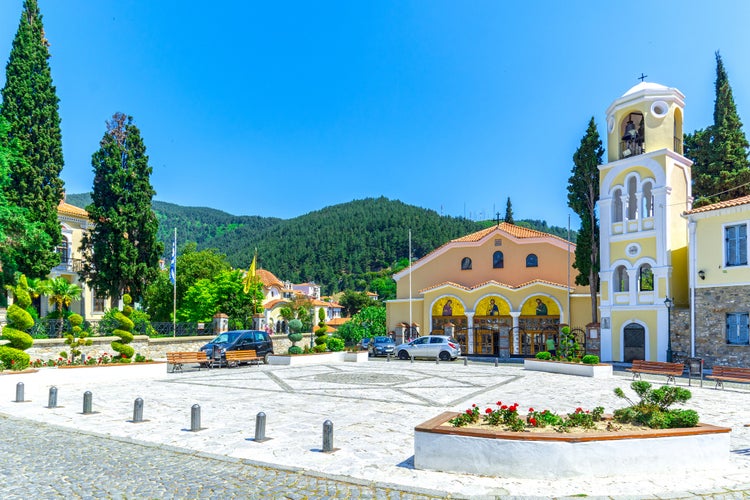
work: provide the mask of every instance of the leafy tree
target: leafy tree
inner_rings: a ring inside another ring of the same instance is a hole
[[[0,268],[2,272],[0,276],[0,290],[5,291],[5,285],[14,283],[14,277],[24,265],[25,256],[33,255],[36,248],[46,248],[50,246],[50,236],[44,231],[43,223],[31,221],[29,209],[9,203],[5,193],[10,181],[9,167],[18,161],[16,148],[11,145],[7,139],[8,125],[7,121],[0,115]],[[0,293],[0,306],[7,305],[5,293]]]
[[[378,300],[381,301],[392,300],[396,298],[396,293],[397,289],[395,280],[389,276],[384,276],[382,277],[374,278],[370,283],[368,288],[373,292],[378,294]]]
[[[696,199],[694,207],[734,198],[750,194],[750,163],[748,159],[748,149],[750,145],[742,129],[742,123],[738,115],[727,73],[720,54],[715,52],[716,64],[715,99],[713,125],[685,136],[685,156],[694,161],[692,169],[693,177],[693,194]]]
[[[59,176],[63,165],[58,99],[52,80],[49,64],[49,44],[45,36],[41,15],[36,0],[24,0],[21,17],[6,68],[6,82],[2,92],[2,108],[0,112],[9,126],[0,133],[0,146],[11,146],[19,153],[6,158],[10,168],[10,183],[4,187],[9,204],[27,209],[25,216],[31,223],[37,223],[48,237],[42,239],[36,233],[34,245],[27,241],[22,252],[15,252],[7,262],[13,266],[7,272],[19,271],[31,277],[43,277],[60,261],[55,249],[61,240],[61,230],[57,215],[57,207],[63,196],[63,182]],[[27,224],[20,227],[28,229]]]
[[[244,292],[242,271],[238,270],[221,271],[214,279],[201,279],[188,289],[184,298],[183,307],[177,311],[179,321],[210,322],[215,314],[221,312],[229,317],[230,326],[234,328],[243,328],[252,326],[252,317],[258,304],[262,302],[263,297],[260,283],[254,284],[248,294]]]
[[[81,324],[83,323],[83,317],[77,314],[72,314],[69,318],[69,320],[71,327],[69,332],[65,336],[65,343],[70,346],[70,358],[71,362],[81,355],[80,347],[85,346],[91,346],[94,342],[88,338],[89,332],[81,328]]]
[[[376,305],[377,303],[373,300],[364,292],[358,292],[351,290],[346,290],[339,301],[339,302],[343,307],[344,316],[348,317],[352,317],[358,313],[363,308]]]
[[[510,197],[508,197],[507,200],[506,205],[506,209],[505,213],[504,222],[512,224],[514,224],[513,213],[511,201]]]
[[[138,128],[133,124],[132,117],[116,112],[107,124],[107,130],[100,142],[100,149],[91,156],[94,176],[92,203],[86,208],[96,224],[92,230],[84,234],[81,248],[84,256],[82,274],[90,286],[103,295],[116,299],[126,289],[134,299],[141,299],[146,288],[159,275],[158,262],[164,246],[156,240],[158,222],[150,204],[155,193],[150,183],[151,168],[148,163],[148,156]]]
[[[55,308],[56,316],[62,319],[64,310],[69,307],[73,301],[78,300],[81,296],[82,290],[78,285],[70,283],[64,277],[58,277],[48,280],[46,280],[40,284],[38,291],[48,296],[49,304]]]
[[[360,341],[364,338],[378,336],[385,336],[387,332],[386,327],[386,309],[382,306],[369,306],[364,308],[355,315],[337,330],[337,335],[350,344],[354,344]]]
[[[576,281],[578,285],[588,285],[590,289],[592,322],[596,323],[598,319],[597,302],[596,297],[599,285],[599,228],[596,210],[596,205],[599,198],[599,174],[598,167],[602,162],[603,153],[602,142],[598,133],[594,118],[592,117],[579,147],[573,155],[574,164],[568,187],[568,204],[581,219],[581,228],[577,235],[574,267],[579,271]]]
[[[176,261],[177,270],[176,289],[176,301],[178,310],[183,306],[183,298],[188,289],[201,279],[211,280],[223,271],[227,271],[231,269],[225,255],[215,249],[211,248],[198,251],[196,242],[189,242],[178,253]],[[174,294],[173,285],[169,279],[168,269],[160,272],[156,280],[147,287],[144,296],[144,307],[154,321],[172,321]]]
[[[30,357],[24,351],[33,345],[33,339],[26,331],[34,325],[34,320],[26,310],[31,305],[31,299],[29,295],[25,276],[21,274],[15,287],[7,287],[13,292],[14,302],[8,309],[7,314],[8,322],[2,330],[2,338],[9,342],[5,345],[0,345],[0,361],[5,369],[11,369],[22,370],[29,366]]]

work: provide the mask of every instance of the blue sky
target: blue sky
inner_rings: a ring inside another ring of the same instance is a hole
[[[602,134],[606,107],[647,74],[647,80],[679,88],[686,96],[685,131],[706,127],[712,120],[716,50],[721,50],[741,117],[750,124],[749,1],[514,2],[476,1],[263,2],[228,0],[219,3],[164,0],[39,0],[52,57],[49,61],[60,101],[65,165],[62,174],[68,193],[91,191],[93,176],[90,160],[114,111],[132,115],[144,138],[151,161],[156,199],[191,206],[208,206],[236,214],[292,218],[329,205],[381,195],[450,215],[489,219],[494,210],[504,213],[506,198],[511,197],[515,218],[545,219],[553,225],[567,226],[567,183],[575,151],[592,115]],[[19,20],[22,0],[0,1],[0,55],[6,63]]]

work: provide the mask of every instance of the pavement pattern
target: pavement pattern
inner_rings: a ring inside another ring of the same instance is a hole
[[[527,371],[520,365],[457,361],[448,363],[373,360],[369,362],[290,367],[266,365],[168,373],[165,364],[67,369],[45,368],[33,373],[0,374],[0,489],[3,498],[175,498],[306,498],[399,499],[545,497],[665,498],[750,498],[750,411],[750,386],[730,383],[725,390],[715,390],[707,380],[701,388],[693,381],[691,407],[699,413],[703,422],[731,427],[729,466],[686,474],[626,476],[617,474],[617,457],[612,458],[612,476],[545,480],[488,477],[420,470],[413,468],[413,428],[443,411],[462,411],[474,402],[482,408],[500,401],[563,413],[603,405],[608,413],[624,404],[612,393],[616,386],[628,391],[630,375],[619,371],[610,379],[595,379]],[[322,453],[323,423],[328,419],[334,424],[333,453]],[[266,413],[265,442],[254,441],[256,414]],[[143,422],[133,423],[135,398],[143,398]],[[191,432],[194,405],[200,405],[200,431]],[[92,392],[92,414],[83,414],[84,392]],[[49,408],[49,389],[57,387],[57,407]],[[19,382],[23,382],[24,402],[15,402]],[[665,377],[643,377],[659,387]]]

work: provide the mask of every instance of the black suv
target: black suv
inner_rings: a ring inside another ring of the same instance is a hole
[[[200,350],[205,352],[208,359],[212,359],[215,362],[226,363],[225,351],[242,350],[255,350],[257,356],[262,357],[265,363],[268,364],[268,356],[273,354],[273,343],[268,333],[260,330],[238,330],[225,332],[220,334],[210,342],[203,346]]]

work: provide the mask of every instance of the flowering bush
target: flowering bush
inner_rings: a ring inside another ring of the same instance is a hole
[[[569,432],[571,428],[578,427],[589,429],[593,428],[596,422],[601,421],[604,410],[601,406],[590,411],[579,408],[563,417],[547,410],[539,411],[529,408],[526,419],[522,419],[518,413],[518,402],[507,406],[498,400],[496,409],[486,408],[482,419],[485,424],[492,426],[504,426],[506,430],[517,432],[525,431],[529,428],[543,428],[549,426],[554,427],[557,432]],[[479,421],[480,411],[476,404],[448,422],[455,427],[462,427]]]

